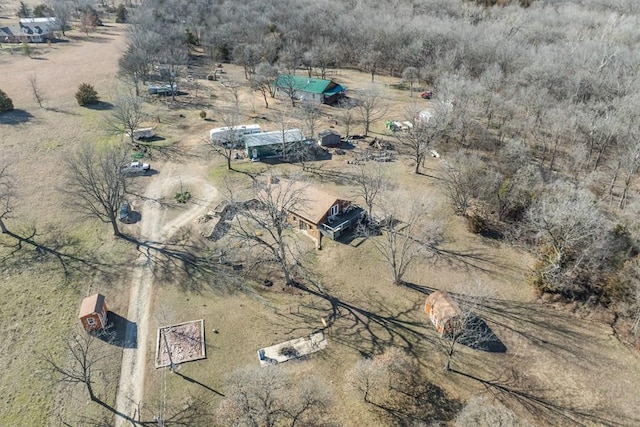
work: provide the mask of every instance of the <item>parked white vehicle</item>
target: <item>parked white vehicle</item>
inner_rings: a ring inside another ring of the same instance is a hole
[[[121,173],[125,175],[140,175],[144,174],[150,170],[150,164],[136,161],[129,164],[131,165],[126,165],[121,168]]]

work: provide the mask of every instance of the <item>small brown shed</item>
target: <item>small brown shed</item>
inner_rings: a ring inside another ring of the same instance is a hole
[[[105,297],[101,294],[97,293],[84,299],[81,305],[79,316],[80,321],[85,331],[89,332],[106,328],[107,322],[107,307],[105,301]]]
[[[425,303],[425,311],[429,316],[431,321],[435,326],[441,337],[454,335],[461,325],[461,316],[462,312],[458,304],[444,291],[437,291],[428,296]]]

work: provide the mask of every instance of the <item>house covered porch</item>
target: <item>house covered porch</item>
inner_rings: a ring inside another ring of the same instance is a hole
[[[335,240],[358,223],[365,213],[364,209],[358,206],[352,205],[338,215],[328,216],[324,221],[319,224],[318,228],[321,234]]]

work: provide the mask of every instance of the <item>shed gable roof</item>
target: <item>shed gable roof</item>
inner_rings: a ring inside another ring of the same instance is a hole
[[[456,317],[460,316],[462,312],[458,304],[451,298],[447,292],[437,291],[428,296],[425,303],[425,310],[427,313],[432,315],[441,322],[445,322]]]
[[[79,316],[81,318],[94,313],[100,312],[104,304],[105,298],[102,294],[97,293],[91,296],[84,298],[81,305]]]

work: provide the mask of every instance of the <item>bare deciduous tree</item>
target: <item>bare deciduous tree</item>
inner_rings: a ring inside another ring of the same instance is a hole
[[[372,122],[382,119],[386,113],[387,108],[379,92],[374,87],[370,87],[362,92],[359,97],[356,107],[358,113],[364,125],[364,136],[368,135]]]
[[[252,75],[256,73],[256,67],[259,63],[261,58],[261,46],[256,44],[243,44],[236,47],[233,52],[233,55],[235,63],[242,66],[244,70],[245,79],[249,80]]]
[[[282,272],[286,285],[291,285],[294,281],[292,275],[294,256],[293,258],[290,230],[291,226],[287,220],[288,212],[294,212],[302,206],[306,186],[299,180],[294,179],[280,180],[273,176],[270,183],[261,186],[242,189],[237,183],[227,182],[227,201],[235,210],[235,217],[232,223],[230,235],[246,247],[250,255],[260,262],[272,262],[277,264]]]
[[[4,221],[9,216],[13,209],[14,185],[12,180],[8,173],[8,169],[7,165],[3,165],[0,169],[0,232],[7,235],[8,231]]]
[[[523,218],[526,211],[542,188],[543,182],[541,173],[536,165],[527,165],[515,171],[514,175],[510,177],[495,176],[503,178],[496,188],[493,201],[498,215],[499,220],[519,220]]]
[[[241,86],[240,82],[229,81],[224,83],[225,88],[231,96],[232,104],[230,108],[221,112],[222,121],[227,129],[227,130],[219,134],[210,136],[209,145],[215,153],[225,159],[227,166],[227,170],[234,170],[231,164],[235,151],[242,146],[242,135],[238,128],[240,117],[240,105],[239,90]]]
[[[471,398],[455,418],[456,426],[463,427],[487,427],[491,426],[510,427],[532,427],[532,424],[518,416],[499,402],[490,402],[487,398],[475,396]]]
[[[278,86],[278,90],[286,94],[289,98],[291,102],[291,107],[295,106],[295,101],[297,94],[298,89],[296,85],[296,81],[295,76],[291,75],[286,75],[282,74],[277,78]]]
[[[208,143],[214,153],[224,158],[227,165],[227,170],[234,170],[230,161],[233,159],[234,152],[240,141],[240,137],[236,131],[238,125],[231,125],[229,130],[220,135],[214,135],[209,138]]]
[[[119,71],[120,75],[129,79],[133,82],[136,96],[140,96],[140,82],[144,83],[148,72],[148,66],[147,58],[141,54],[139,50],[130,44],[126,49],[125,53],[119,58]]]
[[[218,408],[217,415],[217,422],[224,426],[256,426],[273,427],[283,425],[295,426],[300,425],[313,425],[322,426],[327,422],[326,411],[331,404],[330,394],[326,386],[313,378],[297,380],[276,367],[260,367],[248,369],[241,369],[236,371],[231,375],[225,397]]]
[[[57,383],[69,385],[73,387],[80,385],[86,390],[91,401],[99,405],[113,415],[120,417],[133,425],[137,424],[135,420],[127,415],[116,410],[106,399],[107,391],[111,386],[109,379],[114,377],[112,360],[115,355],[112,351],[114,347],[104,344],[113,342],[114,333],[108,329],[97,333],[87,333],[79,328],[60,344],[62,352],[52,351],[39,355],[39,359],[44,363],[45,369],[51,376],[53,381]],[[86,417],[81,411],[79,420],[84,425],[103,425],[100,419],[107,418],[103,417],[94,419]]]
[[[188,48],[183,37],[176,37],[169,32],[167,35],[168,38],[163,45],[156,59],[160,64],[160,72],[161,76],[172,89],[171,91],[172,99],[174,99],[178,88],[177,83],[183,68],[187,65],[188,59]]]
[[[276,67],[267,63],[262,63],[258,65],[254,74],[250,76],[250,85],[252,89],[260,92],[263,96],[265,104],[265,108],[269,108],[268,95],[272,98],[274,98],[276,93],[276,88],[275,83],[278,76],[278,71]]]
[[[96,217],[102,221],[111,224],[115,236],[122,236],[118,224],[118,212],[127,190],[129,178],[120,172],[127,159],[127,154],[125,148],[119,146],[109,147],[99,151],[91,145],[86,145],[66,160],[67,177],[66,186],[63,191],[73,197],[73,205],[78,207],[80,211],[88,215]]]
[[[35,227],[31,227],[26,232],[22,230],[15,231],[7,226],[6,221],[12,217],[11,214],[14,209],[14,202],[16,195],[15,186],[15,182],[13,178],[9,173],[9,166],[5,165],[0,168],[0,233],[4,235],[8,236],[12,239],[12,243],[1,242],[1,245],[10,248],[11,252],[9,256],[15,253],[23,248],[24,243],[38,250],[42,249],[48,252],[54,252],[47,248],[41,247],[39,243],[34,240],[37,231]],[[55,253],[60,258],[59,253]]]
[[[120,75],[132,81],[134,85],[136,95],[140,96],[140,83],[145,84],[149,76],[150,67],[154,60],[154,56],[158,50],[162,48],[162,39],[155,32],[147,30],[144,17],[138,14],[138,19],[142,22],[135,22],[129,29],[127,33],[127,44],[123,54],[120,58],[118,63]]]
[[[383,55],[381,51],[371,49],[366,51],[361,59],[359,64],[363,69],[368,70],[371,76],[371,82],[374,82],[374,79],[379,67],[383,60]]]
[[[360,165],[357,170],[354,176],[353,181],[355,185],[354,196],[361,198],[367,207],[368,218],[372,218],[374,204],[383,193],[390,188],[391,184],[389,179],[384,169],[377,163],[374,164]]]
[[[65,353],[63,358],[61,359],[50,352],[39,357],[46,365],[56,381],[73,385],[82,385],[87,391],[92,402],[95,402],[108,409],[114,410],[99,397],[96,391],[96,379],[105,368],[109,353],[100,350],[100,341],[96,336],[77,329],[70,337],[63,342],[62,346]]]
[[[640,258],[637,257],[625,263],[618,275],[618,279],[623,287],[624,298],[619,304],[621,313],[629,319],[631,324],[631,333],[638,339],[640,339]]]
[[[362,397],[365,402],[371,406],[383,420],[398,426],[418,425],[422,422],[451,419],[460,406],[458,402],[449,398],[443,390],[427,380],[418,363],[399,348],[389,348],[382,354],[369,359],[360,359],[347,374],[347,385]]]
[[[416,82],[420,80],[420,70],[415,67],[408,67],[403,70],[402,75],[403,80],[409,84],[410,93],[410,97],[413,97],[413,87]]]
[[[618,206],[621,210],[625,208],[628,201],[630,188],[637,175],[638,171],[640,168],[640,141],[638,140],[639,134],[633,133],[629,135],[626,135],[620,143],[619,175],[622,175],[622,192]]]
[[[74,10],[74,6],[71,1],[67,0],[48,0],[47,4],[53,15],[56,19],[57,24],[60,26],[60,30],[63,36],[66,36],[65,31],[69,29],[73,11]]]
[[[118,92],[113,103],[113,107],[109,112],[104,122],[105,127],[107,131],[113,134],[118,135],[127,134],[130,140],[131,146],[135,146],[135,132],[145,117],[143,109],[143,99],[138,96],[133,92],[128,90]]]
[[[475,349],[483,348],[489,342],[496,340],[496,337],[486,324],[479,316],[479,311],[487,296],[488,291],[487,287],[480,282],[476,282],[474,286],[465,286],[464,288],[467,294],[460,294],[453,296],[453,300],[457,303],[461,311],[459,315],[455,320],[455,327],[449,335],[444,335],[441,339],[442,346],[446,355],[445,370],[449,372],[459,344]],[[469,292],[470,287],[473,293]]]
[[[581,291],[584,284],[578,278],[582,270],[591,260],[594,244],[606,241],[606,233],[609,222],[597,206],[596,199],[588,190],[577,188],[570,184],[559,182],[548,187],[542,196],[533,203],[526,214],[529,223],[539,242],[537,249],[539,262],[535,269],[536,285],[542,290],[569,294]]]
[[[340,109],[339,116],[341,118],[345,128],[345,138],[349,138],[352,127],[355,123],[356,119],[356,103],[352,100],[348,99],[344,99],[340,101],[339,106]]]
[[[412,127],[407,132],[396,132],[394,135],[400,144],[402,146],[410,151],[415,165],[414,173],[418,174],[420,171],[420,166],[424,163],[424,158],[430,146],[432,136],[434,136],[428,123],[424,121],[415,119],[418,113],[416,113],[411,115],[410,123],[412,123]]]
[[[399,199],[389,198],[383,202],[378,210],[379,214],[367,223],[363,224],[359,227],[359,233],[372,244],[382,259],[391,269],[393,283],[400,286],[403,282],[403,278],[409,266],[421,256],[431,256],[435,254],[435,246],[441,241],[442,233],[440,222],[430,216],[433,203],[416,200],[408,206]]]
[[[443,170],[443,184],[446,195],[454,211],[458,215],[465,216],[471,204],[471,200],[479,195],[483,182],[482,178],[486,176],[484,169],[484,165],[478,157],[474,155],[471,156],[459,155],[447,162]]]
[[[303,101],[298,111],[303,125],[303,136],[310,140],[315,140],[317,137],[317,131],[318,125],[322,117],[322,112],[318,105],[311,101]]]
[[[304,55],[304,62],[308,69],[308,75],[311,79],[314,66],[315,68],[320,68],[320,78],[325,80],[327,67],[328,67],[336,62],[336,52],[338,52],[338,45],[336,44],[328,43],[325,38],[314,39],[312,48]]]
[[[29,83],[32,93],[34,99],[40,108],[43,108],[44,96],[41,88],[38,84],[36,75],[35,73],[29,76]]]

